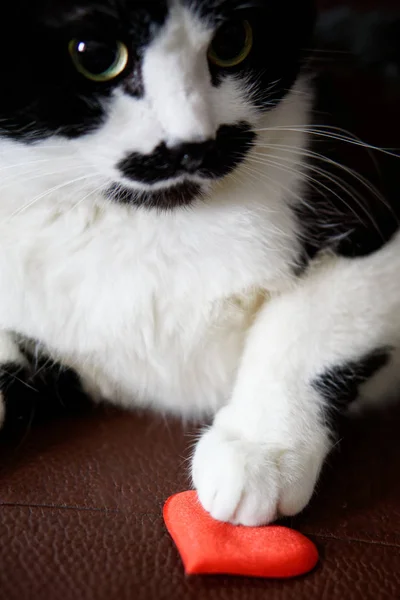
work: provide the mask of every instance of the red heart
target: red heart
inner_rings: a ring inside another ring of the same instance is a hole
[[[287,578],[307,573],[314,568],[318,561],[318,552],[314,544],[299,532],[281,526],[251,527],[237,526],[216,521],[201,507],[195,491],[187,491],[170,497],[165,504],[163,514],[167,528],[181,555],[187,574],[230,574],[274,578]]]

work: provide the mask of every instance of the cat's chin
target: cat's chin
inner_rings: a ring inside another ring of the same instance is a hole
[[[205,191],[201,184],[190,181],[185,181],[165,188],[152,190],[140,190],[132,188],[119,183],[114,184],[107,189],[107,197],[113,201],[125,204],[130,204],[150,209],[167,210],[172,210],[179,207],[188,206],[205,195]]]

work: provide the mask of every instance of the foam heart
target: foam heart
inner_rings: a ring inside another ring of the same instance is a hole
[[[187,491],[173,496],[166,501],[163,513],[166,526],[181,555],[187,574],[230,574],[274,578],[288,578],[307,573],[314,568],[318,561],[318,553],[314,544],[299,532],[282,526],[251,527],[237,526],[216,521],[201,507],[195,491]]]

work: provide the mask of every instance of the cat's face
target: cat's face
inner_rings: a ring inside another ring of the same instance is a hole
[[[0,137],[29,147],[32,154],[53,149],[78,167],[94,179],[103,193],[116,200],[163,208],[186,204],[208,190],[215,180],[226,176],[241,162],[253,144],[260,117],[278,104],[291,88],[298,74],[304,49],[308,45],[313,24],[313,0],[49,0],[13,0],[3,16],[0,31],[3,90],[0,96]]]

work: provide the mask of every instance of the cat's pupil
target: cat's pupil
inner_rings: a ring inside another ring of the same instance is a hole
[[[79,60],[82,66],[90,73],[96,75],[103,74],[113,66],[117,60],[118,56],[118,48],[117,44],[101,42],[99,41],[91,40],[89,41],[79,41],[76,46],[76,52],[79,57]]]
[[[246,43],[246,31],[242,21],[232,21],[222,26],[217,33],[212,44],[212,50],[217,57],[222,60],[230,60],[236,58],[242,51]]]

